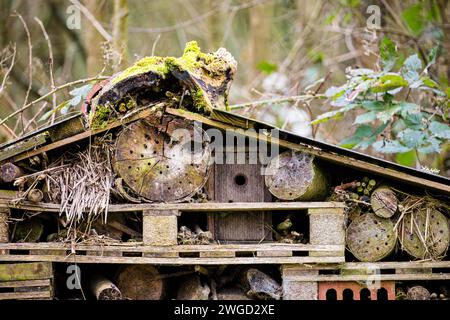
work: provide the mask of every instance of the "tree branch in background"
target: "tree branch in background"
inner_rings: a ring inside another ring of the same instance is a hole
[[[306,95],[302,95],[286,97],[264,100],[256,101],[247,103],[237,104],[229,106],[229,110],[233,110],[254,107],[258,107],[275,104],[290,103],[297,103],[301,101],[310,101],[314,99],[324,99],[327,97],[322,94],[308,94]]]
[[[70,0],[70,2],[78,8],[89,21],[95,28],[103,37],[106,41],[110,42],[112,40],[112,36],[105,30],[101,24],[88,9],[77,0]]]
[[[60,27],[60,29],[65,31],[68,36],[76,45],[78,50],[77,50],[81,55],[82,61],[86,61],[87,57],[86,50],[77,32],[74,30],[67,28],[66,22],[64,17],[58,9],[58,5],[53,1],[52,0],[49,4],[51,12],[51,15]]]
[[[3,68],[3,65],[9,60],[11,60],[9,66],[4,74],[2,82],[0,86],[0,96],[1,96],[4,90],[10,73],[14,66],[16,55],[16,46],[15,44],[7,47],[3,52],[0,62],[0,68],[4,69]],[[7,52],[11,49],[11,53]]]
[[[112,24],[113,28],[112,47],[115,52],[114,71],[116,72],[122,69],[127,66],[128,38],[128,0],[114,0],[114,12]]]
[[[27,104],[30,92],[32,88],[33,72],[33,61],[31,37],[28,27],[25,21],[21,15],[19,13],[15,12],[14,16],[17,16],[20,20],[25,30],[27,37],[27,42],[29,51],[28,62],[28,86],[24,100],[23,105],[24,106]],[[23,112],[21,112],[20,122],[22,123],[22,128],[24,128],[23,117]],[[17,128],[19,121],[18,123],[17,121],[16,126]],[[15,127],[14,132],[16,129]]]
[[[88,83],[88,82],[108,79],[110,77],[102,76],[97,76],[95,77],[77,80],[60,86],[55,88],[55,89],[45,94],[39,98],[22,107],[21,109],[17,110],[6,117],[4,119],[0,120],[0,125],[3,125],[4,123],[18,114],[26,110],[37,103],[42,101],[46,99],[48,97],[59,91],[75,85]]]
[[[40,21],[37,17],[33,18],[36,20],[40,27],[46,40],[48,48],[49,54],[49,70],[51,85],[51,89],[53,90],[56,88],[55,83],[53,71],[54,60],[53,57],[53,52],[51,42],[47,32],[41,20]],[[56,94],[52,94],[52,104],[54,110],[57,107],[56,100]],[[53,113],[51,119],[51,124],[53,124],[55,119],[55,113]],[[25,127],[24,130],[25,132]]]

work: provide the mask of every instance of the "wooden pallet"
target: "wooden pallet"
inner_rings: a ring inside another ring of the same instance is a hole
[[[78,245],[73,249],[68,247],[50,243],[32,244],[0,244],[0,250],[10,250],[9,254],[0,256],[0,261],[48,261],[71,262],[69,261],[104,263],[141,263],[164,264],[235,264],[272,263],[276,264],[293,263],[335,263],[344,262],[345,243],[344,214],[344,204],[336,202],[266,202],[220,203],[135,204],[110,205],[109,212],[117,212],[125,214],[129,212],[142,212],[143,218],[143,245],[137,245],[123,244],[119,246],[82,246]],[[278,212],[287,210],[296,211],[300,214],[308,213],[310,238],[309,244],[277,244],[233,245],[229,246],[223,245],[191,246],[177,245],[178,221],[181,212],[202,213],[212,214],[225,211],[236,211],[244,213],[258,211]],[[59,204],[39,204],[25,203],[12,207],[10,202],[0,200],[0,208],[10,209],[14,208],[28,211],[57,213],[61,210]],[[59,250],[57,255],[48,253],[53,250]],[[82,252],[89,252],[91,257],[86,257]],[[320,232],[326,228],[329,232]]]
[[[208,265],[235,264],[273,264],[336,263],[345,262],[342,255],[343,245],[278,244],[218,245],[186,245],[164,246],[149,246],[141,243],[109,245],[102,246],[77,244],[76,245],[53,243],[7,243],[0,245],[0,250],[9,250],[8,254],[0,255],[0,261],[45,261],[75,263],[141,264],[170,265],[195,265],[199,264]],[[328,252],[327,256],[316,255],[323,252]]]
[[[350,283],[357,283],[365,287],[380,285],[388,283],[394,283],[400,281],[415,281],[450,280],[450,261],[422,262],[386,262],[368,263],[356,262],[337,264],[325,264],[283,265],[281,268],[283,283],[283,298],[289,300],[316,300],[320,298],[320,287],[344,287]],[[372,295],[375,289],[371,289]]]
[[[48,300],[53,298],[53,273],[52,264],[48,262],[40,262],[38,263],[0,264],[0,300],[15,300],[19,299],[36,300]]]

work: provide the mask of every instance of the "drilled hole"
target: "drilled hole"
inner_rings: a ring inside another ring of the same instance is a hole
[[[235,184],[241,186],[245,185],[247,182],[247,178],[246,176],[242,174],[239,174],[235,176],[234,179]]]

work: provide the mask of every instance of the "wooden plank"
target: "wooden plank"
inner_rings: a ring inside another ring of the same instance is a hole
[[[0,282],[0,288],[9,288],[30,287],[48,286],[52,285],[50,279],[46,279],[42,280],[34,280],[16,281],[12,281]]]
[[[266,187],[265,188],[264,177],[261,173],[261,165],[257,164],[217,164],[214,166],[215,174],[215,201],[223,203],[262,203],[271,201],[271,196]],[[257,211],[247,214],[238,211],[219,216],[217,215],[208,217],[214,220],[214,227],[215,239],[221,241],[257,241],[272,240],[272,232],[267,229],[266,225],[272,225],[271,212]],[[242,181],[235,182],[238,176]],[[241,155],[247,157],[246,153]]]
[[[422,274],[417,273],[413,274],[387,274],[365,275],[333,275],[299,276],[293,276],[289,278],[289,280],[296,281],[357,281],[375,281],[373,280],[385,281],[389,280],[396,281],[424,280],[450,280],[450,273],[440,273],[432,274],[426,273]]]
[[[41,292],[16,292],[4,293],[0,293],[0,300],[11,300],[30,299],[48,299],[52,298],[51,291],[43,291]]]
[[[291,251],[282,251],[279,250],[275,251],[257,251],[257,257],[291,257],[293,256],[293,252]]]
[[[45,255],[1,255],[0,261],[42,261],[72,263],[92,263],[119,264],[144,264],[167,265],[236,265],[243,264],[247,265],[260,264],[295,264],[318,263],[340,263],[345,261],[345,257],[247,257],[213,258],[163,258],[141,257],[108,257],[86,256],[66,256],[68,257]]]
[[[206,252],[214,251],[219,252],[235,251],[237,252],[266,251],[281,251],[285,250],[290,251],[339,251],[343,249],[344,245],[320,245],[298,244],[280,244],[276,243],[264,244],[228,244],[220,245],[216,244],[204,245],[186,245],[164,246],[146,246],[141,242],[130,245],[129,243],[98,246],[100,245],[89,245],[77,244],[73,246],[71,244],[55,243],[6,243],[0,244],[0,249],[21,250],[58,250],[71,251],[72,249],[76,251],[94,251],[105,252],[109,251],[132,252]]]
[[[0,281],[32,280],[52,278],[53,274],[52,263],[38,262],[36,263],[29,263],[7,264],[0,264]],[[9,255],[5,254],[0,256],[1,261],[16,261],[6,259]],[[41,261],[38,259],[36,260],[27,260],[30,261]]]
[[[0,155],[0,162],[8,159],[17,155],[35,148],[45,143],[48,136],[47,131],[38,135],[31,137],[28,139],[13,145],[7,147],[1,150]]]
[[[177,210],[185,212],[212,212],[235,211],[283,211],[302,210],[314,208],[344,208],[346,204],[338,202],[251,202],[240,202],[230,203],[209,202],[205,203],[154,203],[109,205],[108,212],[129,212],[151,210],[157,210],[161,211],[168,210]],[[12,208],[30,211],[55,212],[60,213],[60,204],[52,204],[48,203],[34,204],[30,202],[25,202],[21,204],[14,205],[8,201],[0,199],[0,207]]]
[[[241,128],[237,128],[229,124],[207,118],[202,115],[177,109],[167,108],[166,112],[170,114],[180,116],[193,121],[198,121],[204,124],[225,130],[229,130],[240,133],[248,137],[260,139],[269,143],[274,143],[286,148],[305,152],[326,160],[353,168],[357,168],[366,171],[379,175],[393,178],[418,185],[424,186],[449,193],[450,193],[450,186],[445,184],[418,177],[393,169],[379,166],[375,164],[350,157],[334,153],[304,144],[298,144],[287,141],[274,138],[252,130],[242,130]]]
[[[18,192],[14,190],[0,190],[0,199],[5,199],[9,200],[16,199],[18,196]]]
[[[409,262],[403,261],[405,262],[372,262],[368,263],[364,262],[348,262],[344,264],[338,265],[322,265],[310,266],[316,269],[323,270],[350,269],[348,270],[367,269],[395,269],[399,268],[404,269],[409,269],[432,268],[450,268],[450,261],[407,261]]]
[[[235,257],[235,255],[236,251],[207,251],[203,252],[204,251],[200,252],[200,258],[220,258],[231,257]]]

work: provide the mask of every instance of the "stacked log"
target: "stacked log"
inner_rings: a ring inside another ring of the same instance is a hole
[[[97,300],[122,300],[122,294],[116,285],[102,275],[97,274],[91,277],[90,285],[91,291]]]
[[[161,278],[157,269],[150,265],[130,265],[122,268],[119,272],[116,279],[116,284],[124,299],[137,300],[159,300],[163,299],[165,292],[165,281]]]
[[[358,217],[352,221],[347,230],[346,239],[346,243],[350,252],[360,261],[371,262],[378,261],[386,257],[394,251],[396,243],[396,233],[394,230],[394,223],[389,219],[380,218],[373,213],[369,212]]]
[[[389,218],[393,216],[397,210],[398,201],[394,191],[389,188],[390,187],[385,186],[381,186],[374,191],[371,196],[371,202],[372,208],[374,213],[380,217],[385,218]]]
[[[296,151],[285,151],[270,161],[266,169],[265,176],[265,183],[270,192],[279,199],[284,200],[300,200],[304,201],[313,200],[323,200],[327,194],[329,186],[328,178],[314,160],[314,157],[308,154]]]

